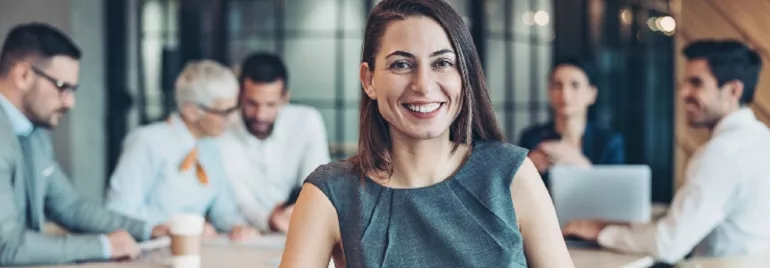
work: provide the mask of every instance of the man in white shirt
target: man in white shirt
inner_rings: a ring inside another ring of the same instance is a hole
[[[299,188],[306,177],[319,166],[330,162],[329,150],[323,121],[319,112],[308,106],[289,104],[288,75],[285,66],[280,58],[274,55],[265,53],[257,53],[248,57],[242,65],[240,78],[241,90],[240,98],[241,116],[226,135],[220,139],[220,149],[225,160],[225,169],[232,185],[242,212],[249,222],[263,232],[287,232],[294,204],[286,204],[292,191]]]
[[[695,152],[687,167],[684,184],[676,193],[667,215],[653,223],[611,223],[593,220],[583,220],[570,223],[563,229],[564,235],[575,235],[584,239],[595,241],[601,246],[619,251],[649,254],[666,263],[675,263],[692,251],[694,256],[737,256],[770,252],[770,164],[770,132],[766,126],[756,119],[750,108],[762,63],[759,55],[748,47],[736,41],[705,40],[690,44],[682,51],[687,58],[686,76],[679,93],[684,102],[687,122],[692,127],[709,129],[713,137]]]

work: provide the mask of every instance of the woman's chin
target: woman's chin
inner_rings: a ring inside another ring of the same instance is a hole
[[[448,129],[430,129],[422,127],[423,128],[417,128],[411,129],[407,131],[402,131],[400,136],[407,139],[414,140],[424,140],[441,139],[448,138]]]

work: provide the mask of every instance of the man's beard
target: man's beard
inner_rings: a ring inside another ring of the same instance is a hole
[[[69,109],[61,109],[54,112],[46,118],[38,118],[34,120],[31,120],[36,127],[40,127],[51,130],[60,124],[65,115],[68,113]],[[56,117],[56,119],[53,118]]]
[[[274,128],[274,122],[264,122],[257,120],[249,119],[244,120],[244,121],[246,129],[254,136],[260,139],[263,139],[268,137],[271,135]],[[252,125],[257,124],[256,123],[265,125],[269,125],[268,126],[266,130],[260,130],[252,127]]]

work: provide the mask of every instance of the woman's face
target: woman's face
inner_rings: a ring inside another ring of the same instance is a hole
[[[596,88],[590,84],[587,75],[580,69],[571,65],[560,65],[553,70],[550,77],[549,86],[549,98],[552,107],[558,116],[572,116],[586,114],[588,107],[594,103],[596,99]]]
[[[379,49],[375,57],[375,66],[369,66],[364,62],[361,67],[361,79],[366,94],[378,104],[379,112],[389,124],[391,134],[395,139],[399,136],[409,139],[431,139],[439,137],[448,137],[450,124],[458,117],[463,82],[457,67],[457,56],[443,28],[435,21],[426,17],[415,16],[402,20],[398,20],[390,23],[381,40]]]

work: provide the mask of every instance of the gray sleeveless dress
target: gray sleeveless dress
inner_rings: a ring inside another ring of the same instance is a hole
[[[511,197],[510,186],[514,175],[526,157],[527,150],[513,145],[496,142],[476,142],[468,159],[455,175],[435,185],[411,189],[396,189],[384,187],[368,178],[362,179],[349,162],[337,162],[321,166],[307,178],[307,182],[317,186],[329,199],[337,211],[345,259],[348,267],[484,267],[527,267],[520,230],[517,225]]]

